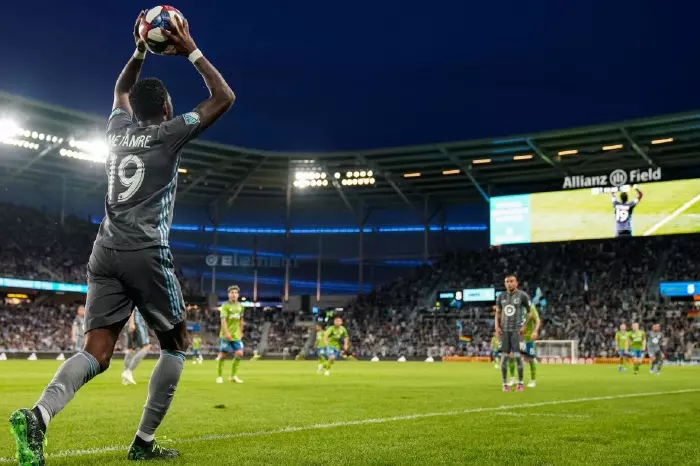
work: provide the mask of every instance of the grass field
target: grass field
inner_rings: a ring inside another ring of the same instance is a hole
[[[646,366],[638,376],[617,373],[615,366],[539,366],[538,387],[521,393],[500,393],[499,372],[487,364],[447,363],[339,362],[330,378],[316,375],[314,362],[276,361],[243,362],[240,369],[243,385],[215,385],[215,363],[207,360],[203,366],[187,364],[171,410],[158,433],[171,439],[183,456],[171,464],[194,465],[242,465],[265,464],[295,465],[396,464],[470,464],[565,465],[569,464],[666,465],[700,464],[700,367],[666,367],[661,376],[651,376]],[[154,362],[146,360],[136,372],[138,386],[124,387],[119,384],[120,368],[114,367],[82,389],[71,404],[52,421],[48,436],[48,465],[126,465],[125,450],[136,428],[147,393],[146,381]],[[52,375],[59,362],[0,361],[0,416],[6,419],[16,407],[31,406]],[[8,434],[0,436],[0,465],[9,463],[14,450]]]
[[[591,195],[591,188],[553,193],[538,193],[530,196],[530,208],[531,242],[540,242],[582,239],[612,238],[614,233],[614,214],[609,194]],[[682,180],[677,181],[643,184],[639,185],[645,196],[635,209],[633,215],[634,236],[692,233],[700,231],[700,183],[696,180]]]

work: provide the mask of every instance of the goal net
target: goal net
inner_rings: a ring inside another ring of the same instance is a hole
[[[536,347],[538,360],[543,358],[556,360],[560,359],[564,363],[578,363],[578,341],[574,340],[543,340],[539,341],[536,341]]]

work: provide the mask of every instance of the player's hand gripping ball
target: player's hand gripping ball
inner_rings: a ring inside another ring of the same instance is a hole
[[[161,5],[150,9],[146,12],[141,21],[139,28],[139,35],[144,40],[149,51],[155,54],[163,54],[167,52],[172,52],[174,48],[166,34],[162,30],[172,31],[175,27],[175,19],[178,15],[184,21],[184,17],[180,11],[173,7],[168,5]]]

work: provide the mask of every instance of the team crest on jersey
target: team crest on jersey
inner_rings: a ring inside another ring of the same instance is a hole
[[[506,316],[513,316],[515,313],[515,306],[508,304],[503,309]]]
[[[183,115],[183,117],[186,125],[192,125],[197,124],[200,120],[200,119],[199,115],[195,112],[189,112]]]
[[[513,301],[514,304],[517,305],[520,303],[520,299],[518,298],[514,298]]]

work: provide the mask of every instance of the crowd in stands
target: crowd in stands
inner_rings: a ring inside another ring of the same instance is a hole
[[[433,264],[420,267],[404,277],[355,299],[347,308],[345,324],[351,336],[353,350],[360,356],[405,357],[442,356],[455,354],[488,355],[493,331],[493,314],[490,304],[459,309],[434,308],[437,290],[492,287],[501,289],[505,274],[516,272],[520,279],[520,286],[535,299],[542,319],[541,339],[578,341],[579,356],[587,357],[615,355],[614,334],[621,322],[639,321],[645,329],[653,322],[661,322],[665,330],[669,354],[683,358],[700,345],[699,321],[686,318],[691,304],[666,303],[658,294],[658,280],[697,280],[700,276],[700,235],[677,236],[494,247],[485,251],[448,254]],[[96,229],[90,222],[70,217],[61,225],[56,217],[39,211],[0,203],[0,263],[5,277],[85,283],[85,261],[89,256]],[[0,307],[0,350],[67,350],[71,348],[70,329],[76,308],[40,301],[33,304],[5,304]],[[249,351],[263,346],[268,353],[294,354],[310,350],[313,330],[298,323],[299,317],[276,308],[256,309],[247,308],[244,342]],[[218,344],[219,316],[217,311],[203,308],[192,315],[192,320],[199,324],[205,352],[215,352]],[[198,293],[197,282],[182,279],[184,293]],[[458,335],[466,336],[468,341],[459,341]]]

